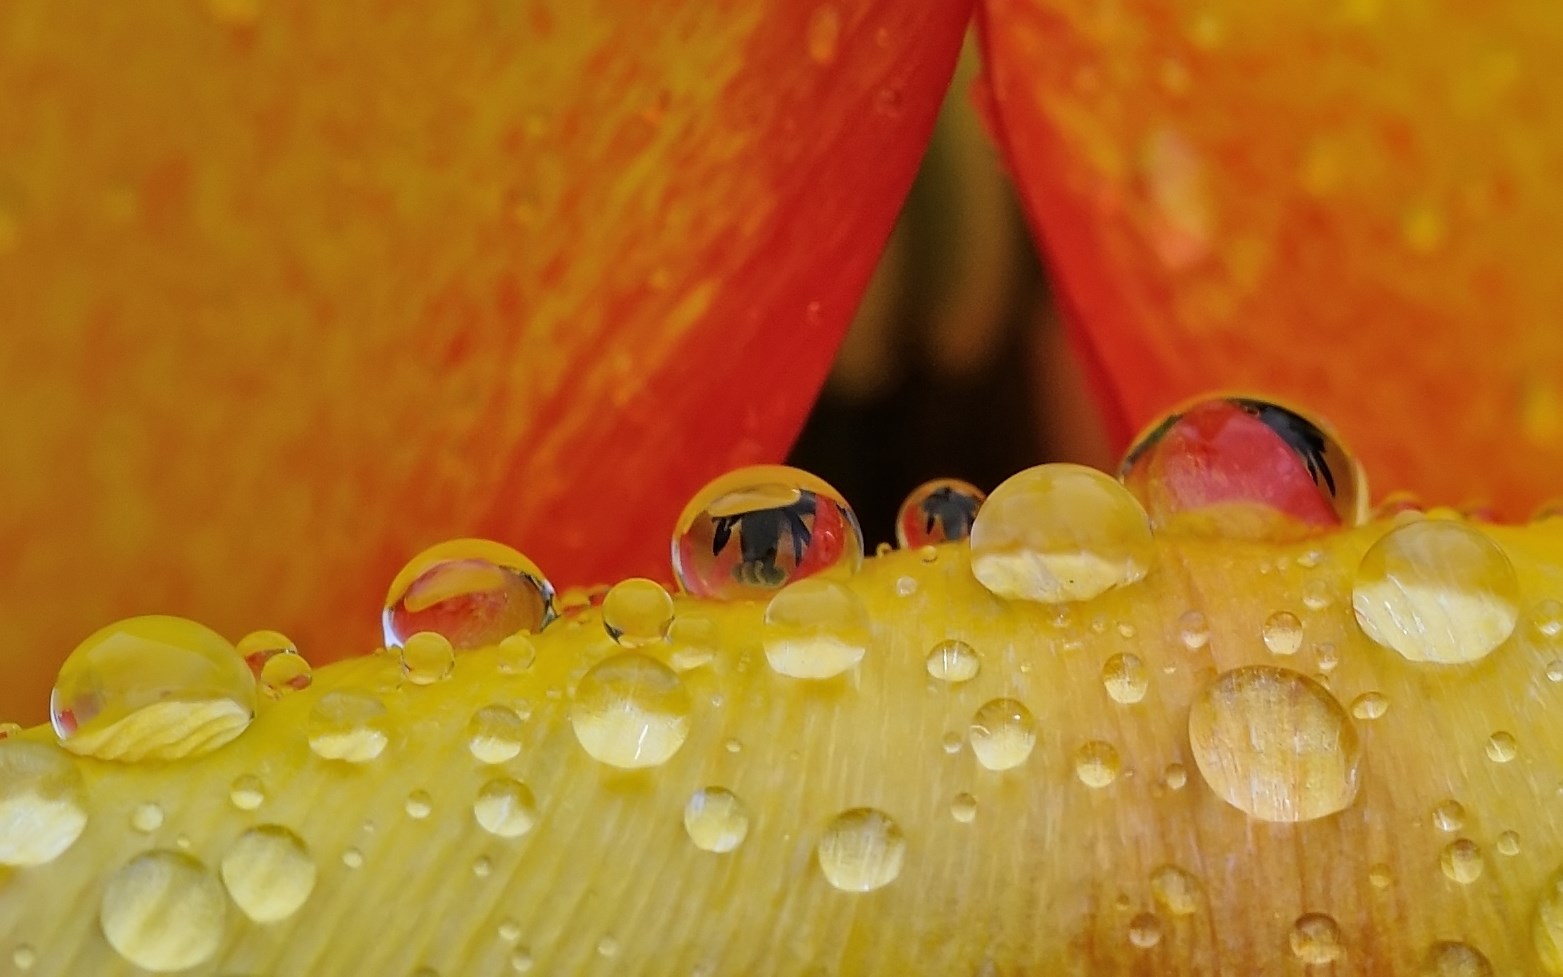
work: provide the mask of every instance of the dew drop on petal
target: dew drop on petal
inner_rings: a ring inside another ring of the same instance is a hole
[[[895,530],[898,546],[902,549],[916,549],[926,545],[964,540],[969,537],[973,522],[986,497],[976,486],[959,479],[944,478],[926,482],[914,489],[902,503],[897,514]]]
[[[1337,961],[1344,952],[1339,924],[1330,916],[1322,913],[1308,913],[1299,917],[1294,923],[1290,933],[1289,940],[1292,951],[1299,961],[1306,965],[1325,965]]]
[[[1440,865],[1444,875],[1452,881],[1464,885],[1468,885],[1474,882],[1482,875],[1484,868],[1484,860],[1480,847],[1469,838],[1458,838],[1445,846],[1440,856]]]
[[[214,957],[225,936],[226,902],[221,884],[198,860],[182,852],[160,849],[139,854],[109,876],[102,893],[98,920],[109,944],[129,963],[152,972],[167,973],[194,967]]]
[[[240,810],[251,811],[259,808],[265,802],[265,792],[263,783],[258,777],[252,774],[239,775],[231,784],[229,795],[231,803]]]
[[[881,888],[895,880],[902,868],[906,852],[906,842],[901,829],[889,815],[872,808],[856,808],[840,813],[828,824],[818,842],[816,852],[818,863],[828,882],[837,889],[848,892],[866,892]]]
[[[317,872],[316,865],[302,840],[288,828],[273,823],[252,828],[239,836],[223,856],[219,869],[222,881],[233,901],[246,916],[258,923],[272,923],[292,917],[304,904],[314,889]]]
[[[748,834],[750,817],[747,808],[735,794],[721,787],[707,787],[695,792],[689,799],[684,809],[683,820],[687,835],[698,849],[715,853],[725,853],[736,849]]]
[[[368,693],[337,691],[322,695],[308,717],[308,739],[311,750],[321,758],[355,763],[368,762],[380,756],[389,741],[388,711],[382,701]]]
[[[774,595],[765,610],[762,640],[766,658],[771,668],[779,674],[801,679],[827,679],[839,675],[857,665],[866,653],[869,641],[870,621],[866,605],[852,589],[834,580],[822,578],[809,578],[789,585]]]
[[[1128,936],[1131,945],[1140,949],[1151,949],[1161,942],[1163,931],[1161,920],[1154,913],[1142,912],[1132,918],[1129,925]]]
[[[1351,702],[1351,711],[1354,718],[1369,721],[1380,718],[1387,712],[1389,705],[1389,699],[1380,692],[1370,691],[1359,695]]]
[[[1001,771],[1019,766],[1030,757],[1036,742],[1036,722],[1030,710],[1020,701],[1005,698],[991,700],[980,707],[972,718],[969,735],[973,753],[980,764],[990,770]]]
[[[1293,655],[1301,648],[1303,641],[1303,630],[1301,622],[1296,615],[1288,611],[1278,611],[1268,617],[1261,628],[1263,641],[1267,649],[1273,654],[1283,656]]]
[[[1102,682],[1110,698],[1120,704],[1134,704],[1143,700],[1147,691],[1149,679],[1149,670],[1138,656],[1128,653],[1119,653],[1111,656],[1105,663],[1102,670]]]
[[[1192,873],[1173,865],[1162,865],[1151,872],[1150,881],[1152,894],[1159,906],[1173,916],[1187,916],[1197,912],[1201,895],[1201,887],[1197,879]]]
[[[971,680],[977,676],[980,670],[980,659],[972,646],[958,639],[948,639],[936,643],[925,658],[925,667],[930,677],[952,684],[960,684]]]
[[[52,861],[76,842],[87,823],[86,793],[83,779],[72,758],[52,745],[8,738],[0,742],[0,865],[11,866],[41,865]]]
[[[969,793],[962,792],[955,795],[952,800],[950,809],[952,818],[961,824],[970,823],[975,820],[978,809],[978,803],[975,797]]]
[[[155,832],[163,825],[165,816],[162,808],[159,804],[152,802],[147,802],[138,805],[132,809],[130,821],[133,830],[141,833],[148,834]]]
[[[1517,742],[1512,734],[1506,731],[1496,731],[1488,739],[1486,745],[1486,755],[1493,763],[1506,764],[1514,760],[1518,752]]]
[[[681,748],[689,732],[691,700],[676,672],[664,664],[638,653],[622,653],[599,662],[582,677],[576,689],[570,715],[572,727],[583,748],[597,761],[620,768],[633,769],[657,766],[667,761]]]
[[[1421,977],[1493,977],[1493,968],[1484,954],[1465,943],[1453,941],[1439,941],[1431,945],[1421,962],[1419,973]]]
[[[603,625],[609,636],[622,647],[631,649],[665,641],[674,618],[674,605],[671,597],[663,587],[655,581],[644,578],[630,578],[615,584],[604,596],[601,608]]]
[[[1085,786],[1095,789],[1105,788],[1116,780],[1121,770],[1121,761],[1118,751],[1112,744],[1101,741],[1092,741],[1084,744],[1075,751],[1074,762],[1076,776]]]
[[[1463,805],[1456,800],[1448,799],[1438,804],[1434,809],[1432,815],[1434,825],[1440,831],[1448,833],[1459,831],[1464,827],[1466,816],[1466,811]]]
[[[502,704],[490,704],[479,709],[474,713],[468,725],[467,740],[469,750],[476,759],[485,764],[499,764],[515,758],[521,752],[524,721],[517,711]]]
[[[258,630],[245,635],[236,645],[236,649],[246,662],[267,695],[276,698],[308,687],[312,679],[312,671],[307,661],[300,655],[294,642],[282,633],[274,630]]]
[[[522,836],[532,829],[538,818],[536,800],[531,790],[524,784],[509,778],[494,778],[481,787],[474,801],[473,810],[475,819],[484,830],[498,837],[511,838]]]
[[[443,681],[452,675],[455,665],[454,648],[446,636],[438,632],[420,631],[407,636],[399,651],[400,664],[403,676],[414,685],[427,686]]]
[[[386,648],[399,648],[413,633],[434,632],[443,635],[457,652],[497,644],[517,632],[536,633],[554,619],[553,588],[536,564],[510,546],[487,540],[466,538],[441,543],[418,554],[403,567],[390,586],[381,618]]]

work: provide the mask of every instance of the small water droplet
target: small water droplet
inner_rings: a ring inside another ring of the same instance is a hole
[[[959,733],[952,731],[944,733],[941,739],[941,747],[946,754],[954,755],[960,752],[963,743],[963,739]]]
[[[1197,610],[1189,610],[1179,617],[1179,638],[1188,651],[1197,651],[1207,646],[1209,639],[1209,628],[1205,615]]]
[[[519,923],[512,918],[508,918],[500,922],[498,929],[498,934],[500,938],[506,942],[512,943],[519,939],[521,932],[521,927]]]
[[[217,633],[193,621],[161,614],[126,619],[101,629],[79,644],[61,667],[50,699],[51,722],[61,744],[74,753],[110,760],[176,759],[204,754],[226,744],[245,730],[254,716],[256,697],[255,677],[235,648]]]
[[[472,869],[474,876],[481,879],[489,877],[492,871],[492,860],[486,856],[480,856],[473,861]]]
[[[1144,911],[1134,916],[1130,922],[1128,932],[1129,941],[1134,947],[1142,949],[1151,949],[1161,942],[1163,934],[1162,921],[1155,915]]]
[[[236,649],[246,662],[268,696],[276,698],[308,687],[312,679],[312,672],[308,663],[299,654],[293,641],[280,632],[273,630],[258,630],[245,635],[236,645]]]
[[[989,770],[1002,771],[1019,766],[1030,757],[1036,741],[1036,725],[1033,715],[1025,705],[1014,699],[1001,698],[988,701],[977,710],[970,725],[969,736],[973,753],[981,764]]]
[[[895,587],[897,595],[901,597],[908,597],[916,593],[918,589],[918,584],[915,578],[908,576],[902,576],[897,579]]]
[[[153,850],[136,856],[113,873],[103,888],[99,912],[100,927],[109,944],[130,964],[155,972],[172,972],[196,966],[215,956],[225,934],[226,901],[221,884],[197,859],[173,850]]]
[[[1102,679],[1104,687],[1111,698],[1121,704],[1133,704],[1142,701],[1148,689],[1149,672],[1141,659],[1131,653],[1119,653],[1110,657],[1103,666]]]
[[[311,750],[320,758],[357,763],[368,762],[380,756],[388,742],[388,714],[385,706],[377,697],[361,692],[338,691],[326,693],[318,700],[308,717],[308,739]]]
[[[265,801],[264,785],[257,776],[249,774],[239,775],[231,784],[229,796],[232,804],[237,808],[244,811],[251,811],[260,807]]]
[[[1315,646],[1316,661],[1320,672],[1327,676],[1337,668],[1340,660],[1338,652],[1334,643],[1324,642]]]
[[[1549,641],[1556,641],[1563,637],[1563,603],[1553,598],[1545,598],[1538,602],[1531,612],[1532,626],[1540,638]]]
[[[13,966],[20,971],[28,971],[35,965],[37,958],[37,951],[31,944],[21,943],[14,948],[12,954]]]
[[[1451,941],[1434,942],[1422,961],[1420,971],[1422,977],[1493,977],[1492,965],[1481,952],[1464,943]]]
[[[1326,816],[1349,807],[1358,793],[1361,752],[1356,733],[1340,704],[1321,685],[1298,673],[1268,666],[1247,666],[1223,673],[1199,693],[1189,711],[1189,737],[1197,767],[1211,789],[1226,802],[1260,820],[1279,822],[1303,821]]]
[[[987,496],[975,486],[962,480],[945,478],[926,482],[914,489],[902,503],[896,517],[896,538],[900,549],[916,549],[926,545],[964,540],[970,536],[972,523]]]
[[[510,778],[494,778],[480,788],[473,805],[475,819],[483,829],[496,836],[507,838],[519,837],[529,832],[535,824],[538,816],[535,798],[532,792],[526,785]]]
[[[695,792],[686,804],[684,812],[684,826],[689,837],[698,849],[715,853],[730,852],[738,847],[746,837],[749,829],[749,811],[736,795],[722,787],[707,787]]]
[[[865,547],[856,517],[838,491],[814,475],[787,466],[765,465],[734,470],[706,485],[685,508],[672,540],[673,568],[681,588],[691,595],[725,600],[766,598],[789,583],[816,575],[847,576],[860,568]]]
[[[1414,662],[1459,663],[1480,660],[1510,637],[1518,618],[1518,580],[1508,556],[1482,533],[1466,523],[1440,519],[1411,522],[1389,532],[1366,552],[1358,569],[1353,588],[1353,608],[1360,627],[1375,642]]]
[[[1278,611],[1267,618],[1262,627],[1263,642],[1272,654],[1284,656],[1295,654],[1301,648],[1303,641],[1303,630],[1301,622],[1296,615],[1288,611]]]
[[[510,965],[515,972],[522,973],[528,972],[532,969],[534,962],[533,954],[529,948],[522,947],[514,949],[510,957]]]
[[[1370,691],[1357,696],[1352,702],[1351,711],[1354,718],[1369,721],[1379,719],[1386,713],[1389,706],[1389,699],[1381,693],[1374,691]]]
[[[0,865],[15,866],[41,865],[52,861],[72,846],[82,833],[87,821],[86,799],[83,778],[71,758],[51,745],[8,738],[0,742]]]
[[[841,27],[841,12],[832,4],[827,3],[817,7],[809,17],[806,32],[806,45],[810,59],[821,66],[829,65],[835,60],[839,46]]]
[[[404,803],[404,808],[407,815],[416,820],[426,819],[432,811],[432,796],[425,790],[415,790],[409,794]]]
[[[419,631],[443,634],[454,650],[467,650],[497,644],[516,632],[538,632],[553,619],[553,588],[536,564],[509,546],[488,540],[467,538],[448,541],[424,550],[406,564],[390,585],[381,619],[387,648],[395,649]]]
[[[675,670],[683,672],[706,666],[715,658],[717,639],[714,625],[709,619],[694,617],[679,617],[674,620],[669,630],[669,640],[671,647],[669,662]]]
[[[1457,800],[1449,799],[1442,802],[1435,807],[1432,816],[1435,827],[1440,831],[1448,833],[1459,831],[1464,827],[1466,816],[1465,808]]]
[[[364,863],[364,857],[361,851],[355,847],[351,847],[343,851],[341,858],[343,863],[347,868],[355,870],[362,867]]]
[[[1482,874],[1484,867],[1484,860],[1479,846],[1469,838],[1457,838],[1444,848],[1440,857],[1440,865],[1446,877],[1464,886],[1475,882]]]
[[[1054,603],[1085,600],[1144,578],[1155,555],[1148,517],[1138,501],[1110,476],[1083,466],[1059,463],[1034,467],[1018,473],[997,487],[976,515],[969,540],[973,573],[982,585],[999,597]]]
[[[536,658],[536,647],[528,634],[518,633],[509,636],[499,642],[498,647],[501,670],[510,673],[525,671],[531,668]]]
[[[829,883],[839,890],[850,892],[868,892],[889,884],[900,874],[906,851],[906,843],[900,827],[884,812],[871,808],[857,808],[840,813],[828,824],[818,842],[816,852],[819,865]]]
[[[280,825],[268,824],[253,828],[240,835],[224,855],[220,865],[221,878],[232,900],[246,916],[258,923],[276,922],[293,916],[304,904],[313,890],[317,872],[315,863],[303,842],[294,832]]]
[[[488,764],[501,764],[514,758],[521,752],[524,724],[522,717],[512,708],[499,704],[491,704],[481,708],[474,713],[468,725],[468,747],[473,756],[480,762]]]
[[[1513,830],[1505,830],[1498,835],[1495,846],[1499,853],[1509,857],[1517,856],[1521,850],[1519,834]]]
[[[130,820],[133,830],[141,833],[148,834],[155,832],[161,827],[164,821],[164,812],[161,806],[155,803],[149,802],[137,805],[132,811]]]
[[[1563,660],[1553,660],[1547,664],[1545,671],[1546,676],[1548,680],[1554,683],[1558,683],[1563,682]]]
[[[776,673],[799,679],[825,679],[834,677],[857,665],[865,655],[869,641],[870,620],[867,609],[861,598],[845,585],[830,579],[810,578],[788,585],[772,598],[765,611],[763,641],[767,661]]]
[[[1076,750],[1074,760],[1076,774],[1079,780],[1088,787],[1095,789],[1105,788],[1116,780],[1121,770],[1121,759],[1115,747],[1108,743],[1100,741],[1092,741],[1084,744]]]
[[[963,683],[976,677],[980,670],[980,661],[975,650],[968,643],[955,639],[947,639],[934,645],[926,657],[925,666],[929,675],[936,679],[953,684]]]
[[[611,958],[617,955],[620,948],[617,939],[609,935],[605,935],[599,941],[597,947],[598,954],[606,958]]]
[[[1152,894],[1158,905],[1174,916],[1192,915],[1198,910],[1200,895],[1200,886],[1196,876],[1183,869],[1170,864],[1160,866],[1151,873],[1150,879]]]
[[[450,642],[444,635],[437,632],[421,631],[408,636],[399,650],[399,655],[402,673],[407,680],[416,685],[425,686],[434,684],[449,678],[455,667],[454,650]]]
[[[676,672],[665,665],[638,653],[622,653],[599,662],[583,676],[575,692],[570,718],[576,737],[588,754],[598,761],[616,767],[631,769],[659,766],[673,756],[683,744],[689,732],[691,701]]]
[[[1377,863],[1369,868],[1368,877],[1370,884],[1379,889],[1385,889],[1392,883],[1393,879],[1392,873],[1388,865],[1383,863]]]
[[[1514,760],[1517,755],[1517,744],[1513,735],[1505,731],[1497,731],[1490,736],[1486,745],[1486,754],[1493,763],[1506,764]]]
[[[1302,589],[1302,602],[1307,609],[1317,612],[1328,609],[1333,604],[1333,596],[1328,581],[1316,579],[1305,582]]]
[[[1326,965],[1334,962],[1342,956],[1344,951],[1339,925],[1331,916],[1321,913],[1308,913],[1301,916],[1294,922],[1290,935],[1290,943],[1293,954],[1305,965]]]
[[[631,649],[666,641],[674,616],[674,605],[671,597],[661,585],[652,580],[644,578],[631,578],[622,581],[612,587],[602,599],[602,620],[608,635],[622,647]]]
[[[1163,781],[1170,790],[1177,791],[1182,789],[1187,783],[1187,769],[1182,763],[1172,763],[1167,766],[1163,775]]]
[[[950,809],[952,817],[959,823],[970,823],[976,819],[978,803],[975,797],[969,793],[962,792],[955,795],[952,800]]]

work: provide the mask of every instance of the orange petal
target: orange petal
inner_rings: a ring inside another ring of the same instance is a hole
[[[406,557],[441,537],[482,533],[516,544],[562,583],[640,572],[666,576],[668,532],[686,497],[724,467],[780,456],[802,419],[912,176],[959,47],[970,1],[797,3],[456,3],[412,15],[372,4],[223,0],[97,11],[85,22],[46,0],[23,0],[0,16],[0,377],[4,463],[0,619],[6,622],[0,716],[37,719],[52,668],[18,669],[18,660],[57,662],[83,634],[132,612],[183,612],[234,636],[257,625],[285,628],[315,660],[370,647],[383,588]]]
[[[1328,7],[1158,1],[1109,9],[1087,0],[988,0],[980,15],[989,67],[983,95],[1049,256],[1121,443],[1165,408],[1214,388],[1257,389],[1310,404],[1339,428],[1378,484],[1407,488],[1448,504],[1486,498],[1508,517],[1522,516],[1563,486],[1563,284],[1548,246],[1563,215],[1563,125],[1563,76],[1542,69],[1563,46],[1563,15],[1551,7],[1477,11],[1455,0],[1406,7],[1366,0]]]

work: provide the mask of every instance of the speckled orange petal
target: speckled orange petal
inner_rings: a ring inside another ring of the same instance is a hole
[[[980,17],[989,66],[982,97],[1017,177],[1121,440],[1174,403],[1214,388],[1247,387],[1309,403],[1355,445],[1375,483],[1412,489],[1437,502],[1492,501],[1503,515],[1520,518],[1563,486],[1563,285],[1549,247],[1563,225],[1563,76],[1548,68],[1563,49],[1563,10],[1540,3],[1503,9],[1444,0],[1408,6],[1367,0],[1279,9],[1232,0],[1161,0],[1106,6],[1086,0],[984,0]]]
[[[284,627],[315,660],[370,642],[383,589],[403,559],[442,537],[483,534],[514,543],[563,584],[636,572],[667,576],[667,533],[687,496],[724,467],[779,457],[801,422],[912,176],[959,48],[970,0],[918,3],[480,2],[411,7],[290,0],[190,0],[148,8],[98,7],[87,16],[47,0],[20,0],[0,10],[0,522],[1,716],[36,720],[53,666],[84,633],[127,612],[183,612],[234,636],[256,625]]]

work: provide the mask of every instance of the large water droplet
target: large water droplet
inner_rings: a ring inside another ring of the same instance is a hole
[[[553,617],[553,588],[536,564],[510,546],[487,540],[466,538],[441,543],[418,554],[397,574],[388,592],[382,617],[385,646],[398,649],[408,637],[419,632],[435,632],[444,636],[457,651],[497,644],[514,633],[540,631]]]
[[[964,540],[969,537],[973,522],[986,497],[976,486],[962,480],[945,478],[925,482],[909,493],[897,512],[895,532],[899,548],[914,549],[943,542]]]
[[[583,676],[577,687],[570,717],[577,740],[594,759],[612,766],[629,769],[652,767],[668,761],[682,746],[689,732],[691,701],[677,674],[669,667],[638,653],[623,653],[600,662]]]
[[[1134,916],[1130,921],[1128,935],[1131,945],[1140,949],[1150,949],[1159,944],[1163,936],[1163,927],[1160,919],[1153,913],[1143,912]]]
[[[100,926],[109,944],[130,964],[155,972],[171,972],[193,967],[210,959],[221,945],[225,930],[226,902],[221,885],[201,863],[185,853],[169,850],[155,850],[136,856],[110,876],[103,890],[99,914]]]
[[[312,679],[311,667],[298,653],[295,643],[285,635],[275,630],[258,630],[245,635],[236,645],[236,649],[246,662],[266,693],[274,698],[309,687]]]
[[[1149,671],[1140,658],[1130,653],[1119,653],[1110,657],[1103,666],[1102,679],[1104,687],[1111,698],[1121,704],[1133,704],[1142,701],[1148,689]]]
[[[358,763],[371,761],[381,754],[388,742],[388,712],[380,699],[366,693],[339,691],[324,694],[311,711],[308,721],[308,736],[310,748],[321,758]]]
[[[1351,710],[1353,718],[1370,721],[1380,718],[1386,713],[1389,706],[1389,699],[1381,693],[1374,691],[1369,691],[1358,696],[1352,701]]]
[[[980,707],[974,715],[969,732],[973,753],[981,764],[990,770],[1001,771],[1019,766],[1029,758],[1036,742],[1036,729],[1034,717],[1028,708],[1017,700],[1001,698],[991,700]]]
[[[521,751],[524,722],[515,709],[499,704],[492,704],[481,708],[475,712],[468,726],[468,747],[473,756],[482,763],[491,764],[503,763],[517,756]]]
[[[1278,611],[1267,618],[1261,629],[1263,642],[1272,654],[1287,656],[1294,654],[1301,649],[1303,641],[1303,630],[1301,622],[1296,615],[1288,611]]]
[[[708,787],[697,791],[691,796],[684,810],[684,826],[692,842],[699,848],[708,852],[723,853],[736,849],[746,837],[749,827],[749,814],[747,808],[735,794],[721,787]]]
[[[1196,696],[1189,713],[1189,737],[1196,764],[1211,789],[1226,802],[1260,820],[1280,822],[1304,821],[1333,814],[1351,805],[1359,787],[1360,746],[1357,735],[1340,704],[1319,684],[1298,673],[1269,666],[1248,666],[1225,672]]]
[[[1469,838],[1458,838],[1447,845],[1440,854],[1440,865],[1445,876],[1456,883],[1468,885],[1474,882],[1482,875],[1485,864],[1480,847]]]
[[[1517,832],[1511,829],[1502,832],[1496,837],[1495,846],[1499,853],[1507,857],[1512,857],[1518,855],[1521,849],[1520,838]]]
[[[1479,531],[1464,523],[1440,519],[1415,521],[1390,531],[1369,549],[1360,563],[1353,587],[1353,608],[1360,627],[1372,640],[1414,662],[1457,663],[1480,660],[1509,638],[1519,616],[1519,587],[1514,568],[1504,552]]]
[[[1086,786],[1095,789],[1105,788],[1116,780],[1121,769],[1121,760],[1118,752],[1112,744],[1101,741],[1091,741],[1080,746],[1075,753],[1074,760],[1076,777]]]
[[[454,649],[449,640],[439,632],[421,631],[407,637],[399,652],[402,674],[412,684],[425,686],[435,684],[450,677],[455,667]]]
[[[496,778],[481,786],[473,805],[474,817],[483,829],[499,837],[512,838],[522,836],[532,829],[538,818],[536,801],[532,791],[524,784],[510,778]]]
[[[1321,913],[1308,913],[1301,916],[1294,922],[1289,939],[1293,954],[1305,965],[1325,965],[1337,961],[1344,953],[1339,925],[1331,916]]]
[[[259,923],[277,922],[294,915],[303,905],[313,890],[317,872],[315,863],[301,839],[290,830],[280,825],[270,824],[253,828],[240,835],[224,855],[220,865],[221,878],[235,904],[252,920]]]
[[[1139,502],[1107,474],[1074,464],[1048,464],[1021,471],[997,487],[976,516],[970,539],[973,575],[989,590],[1001,597],[1053,603],[1084,600],[1144,578],[1154,558],[1154,546],[1147,517]]]
[[[253,717],[256,698],[255,677],[232,644],[215,632],[192,621],[171,616],[151,615],[127,619],[101,629],[77,646],[61,668],[51,698],[51,721],[60,742],[72,752],[109,760],[175,759],[203,754],[224,745],[244,731]]]
[[[1421,962],[1420,971],[1421,977],[1493,977],[1493,968],[1484,954],[1464,942],[1440,941],[1433,943]]]
[[[14,948],[11,957],[13,965],[18,971],[27,972],[37,963],[37,951],[31,944],[21,943]]]
[[[779,674],[802,679],[825,679],[839,675],[859,663],[865,655],[869,641],[870,621],[867,609],[861,598],[847,586],[831,579],[811,578],[788,585],[774,596],[767,606],[764,618],[763,644],[768,664]]]
[[[671,597],[661,585],[652,580],[644,578],[630,578],[615,584],[604,596],[601,607],[602,620],[608,635],[621,646],[630,649],[665,641],[674,617],[674,605]]]
[[[975,650],[968,644],[957,639],[948,639],[935,644],[925,659],[925,666],[929,675],[935,679],[953,684],[963,683],[976,677],[980,670],[980,661]]]
[[[1128,451],[1119,476],[1144,506],[1155,527],[1176,527],[1179,531],[1247,538],[1295,538],[1337,526],[1358,524],[1366,514],[1367,492],[1357,463],[1326,427],[1296,411],[1265,401],[1242,398],[1209,398],[1181,407],[1148,428]]]
[[[12,738],[0,742],[0,865],[18,866],[39,865],[50,862],[72,846],[80,836],[87,822],[86,799],[83,778],[71,758],[50,745]]]
[[[1171,915],[1178,916],[1192,915],[1198,910],[1200,895],[1200,884],[1192,873],[1173,865],[1163,865],[1151,872],[1150,881],[1152,894],[1158,904]]]
[[[837,889],[850,892],[868,892],[889,884],[900,874],[905,856],[906,844],[901,828],[886,814],[873,808],[856,808],[841,813],[828,824],[817,845],[817,859],[826,879]]]
[[[712,481],[698,493],[682,513],[672,540],[672,564],[681,589],[692,595],[720,599],[762,599],[791,582],[820,574],[840,577],[858,571],[865,551],[858,520],[839,492],[818,477],[788,466],[764,465],[735,470]]]

